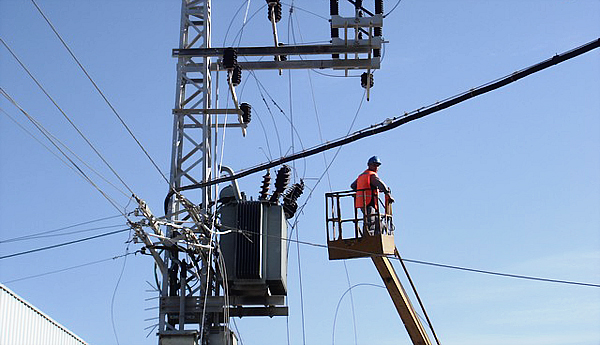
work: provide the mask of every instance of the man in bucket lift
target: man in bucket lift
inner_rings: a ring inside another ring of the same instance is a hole
[[[368,235],[379,234],[381,230],[380,220],[376,220],[378,212],[378,194],[380,190],[385,194],[386,198],[390,203],[394,203],[390,188],[386,186],[384,182],[379,179],[377,172],[381,162],[377,156],[372,156],[367,163],[368,167],[351,185],[352,190],[357,191],[355,201],[355,207],[360,208],[363,214],[366,218],[365,225],[363,232],[363,236]]]

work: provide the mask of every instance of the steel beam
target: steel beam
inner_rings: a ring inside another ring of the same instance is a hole
[[[341,42],[336,40],[336,44],[322,45],[287,45],[275,47],[271,46],[253,47],[239,47],[235,48],[237,56],[260,56],[283,55],[320,55],[337,53],[342,54],[367,53],[373,49],[379,49],[383,41],[379,38],[373,38],[371,41],[367,40],[348,40],[346,44],[341,44]],[[173,57],[222,57],[226,48],[195,48],[191,49],[173,49],[172,54]]]

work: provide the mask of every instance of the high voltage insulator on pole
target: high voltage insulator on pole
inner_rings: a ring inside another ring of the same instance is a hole
[[[284,165],[278,170],[275,182],[275,190],[272,195],[270,199],[271,202],[277,202],[280,196],[286,189],[289,183],[291,174],[291,170],[289,166]]]
[[[268,193],[269,191],[271,180],[270,172],[268,169],[266,173],[263,177],[262,185],[261,188],[259,196],[259,200],[267,200],[269,195]]]
[[[380,14],[383,15],[383,0],[375,0],[375,13],[376,15]],[[374,30],[374,36],[377,37],[381,37],[382,35],[382,27],[375,27]],[[373,56],[376,57],[380,57],[381,53],[380,49],[374,49],[373,52]]]
[[[297,200],[302,194],[304,190],[304,181],[301,179],[300,183],[297,183],[291,186],[285,193],[283,199],[283,208],[285,215],[287,219],[292,218],[295,214],[298,207]]]
[[[339,0],[330,0],[330,15],[339,15]],[[331,38],[339,38],[339,28],[335,28],[331,27]],[[336,59],[339,58],[339,54],[332,54],[332,58]]]
[[[383,14],[383,0],[375,0],[375,14]]]
[[[233,48],[227,48],[224,50],[222,62],[223,68],[228,69],[233,69],[237,64],[238,66],[237,59],[237,53],[235,49]]]
[[[240,104],[240,109],[242,112],[242,119],[244,124],[247,124],[251,122],[251,105],[247,103],[244,103]]]
[[[282,18],[282,6],[280,2],[280,0],[266,0],[266,1],[268,5],[268,19],[270,22],[274,16],[274,18],[276,23],[278,23]],[[274,11],[274,15],[273,17],[273,13]]]
[[[233,68],[232,72],[231,73],[231,81],[233,85],[233,86],[237,86],[241,83],[242,77],[242,70],[240,66],[236,64]]]

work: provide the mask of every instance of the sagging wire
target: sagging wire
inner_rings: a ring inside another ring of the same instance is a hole
[[[51,230],[34,233],[33,234],[16,237],[11,238],[3,240],[0,240],[0,244],[18,241],[27,240],[31,238],[38,238],[40,237],[53,236],[48,234],[50,234],[73,228],[80,226],[102,221],[117,218],[123,215],[113,215],[115,216],[105,217],[93,220],[79,223],[59,228]],[[111,226],[107,227],[99,227],[91,229],[84,230],[80,230],[80,232],[84,232],[92,230],[109,228],[115,226]],[[71,233],[76,233],[75,231]]]
[[[546,278],[498,272],[492,271],[445,264],[412,259],[402,258],[401,261],[417,264],[449,269],[464,271],[468,272],[499,276],[504,277],[521,279],[544,282],[563,284],[581,286],[587,287],[600,288],[600,283],[592,283]],[[329,245],[305,241],[295,240],[289,237],[288,238],[272,235],[264,234],[263,236],[280,239],[284,241],[297,243],[318,248],[327,249]],[[345,248],[339,248],[339,250],[355,253],[362,254],[366,256],[386,257],[391,260],[401,260],[396,257],[392,255],[379,254],[355,249]],[[247,230],[238,229],[239,232],[243,232]]]
[[[267,7],[267,5],[263,5],[255,11],[246,21],[242,27],[237,33],[233,40],[234,44],[236,40],[239,42],[241,42],[241,37],[243,33],[243,31],[248,22],[252,20],[257,14],[265,8]]]
[[[368,286],[381,288],[386,289],[386,287],[385,286],[369,283],[359,283],[349,287],[341,296],[337,303],[336,310],[334,316],[332,334],[332,345],[335,345],[335,329],[339,308],[344,297],[347,293],[351,293],[352,290],[357,287],[364,286]]]
[[[165,175],[161,170],[141,143],[136,137],[132,131],[107,98],[80,62],[53,25],[35,1],[36,0],[31,0],[31,1],[47,23],[58,38],[69,53],[103,99],[118,119],[143,152],[168,185],[170,185],[169,181]],[[127,188],[132,194],[131,189]],[[123,184],[126,184],[122,181]]]
[[[301,147],[303,151],[305,150],[303,142],[299,133],[297,129],[294,125],[290,118],[278,103],[273,98],[268,91],[256,76],[253,70],[251,73],[257,82],[257,85],[259,85],[259,91],[262,97],[263,95],[261,89],[265,92],[273,104],[281,113],[284,117],[290,124],[293,131],[297,136]],[[307,175],[306,174],[306,162],[304,162],[304,169],[303,176]],[[267,109],[271,112],[270,108],[267,104]],[[263,96],[263,101],[264,101],[266,105],[266,101]],[[281,151],[280,147],[280,154],[282,154]],[[274,118],[273,116],[273,121],[275,121]],[[275,127],[277,129],[276,124]],[[278,138],[279,141],[279,135]]]
[[[310,191],[305,201],[299,209],[298,213],[303,213],[303,210],[312,196],[317,187],[320,183],[323,178],[331,167],[341,150],[343,146],[339,146],[332,159],[313,187]],[[350,132],[359,114],[365,99],[366,94],[366,90],[365,90],[361,99],[361,101],[350,126],[348,132]],[[288,252],[289,250],[289,242],[288,244]],[[299,216],[295,219],[298,220]],[[294,230],[292,227],[292,232]]]
[[[77,159],[91,171],[98,176],[98,177],[111,186],[117,191],[127,197],[130,195],[126,193],[121,189],[116,186],[84,161],[83,159],[76,154],[66,145],[58,139],[53,135],[36,120],[34,120],[43,130],[66,150]],[[32,138],[48,151],[50,153],[77,174],[81,176],[80,173],[65,160],[39,139],[31,132],[9,114],[4,109],[0,108],[0,112],[4,114],[14,123],[18,126]]]
[[[329,18],[327,18],[316,13],[297,6],[292,2],[292,4],[284,3],[286,2],[280,2],[283,4],[292,8],[305,12],[322,19],[326,21],[329,21]]]
[[[131,194],[134,194],[132,190],[124,181],[120,176],[114,169],[106,160],[89,140],[81,131],[70,118],[56,102],[50,94],[46,90],[14,52],[2,38],[0,38],[0,41],[24,70],[59,111],[63,116],[71,125],[76,131],[79,135],[96,154],[126,188]]]
[[[431,321],[429,317],[422,301],[416,289],[416,287],[407,269],[396,247],[393,254],[397,257],[403,269],[414,294],[425,317],[428,325],[432,333],[437,344],[440,345],[440,342],[434,329]]]
[[[254,71],[250,71],[250,73],[254,78],[258,87],[259,92],[263,101],[272,120],[275,130],[275,134],[277,139],[279,150],[280,156],[283,155],[281,140],[275,119],[273,114],[264,96],[259,79],[255,75]]]
[[[250,0],[244,0],[233,15],[226,30],[223,40],[222,46],[225,47],[227,46],[226,43],[227,38],[230,30],[237,16],[243,7],[245,1],[246,5],[246,9],[243,22],[242,28],[245,26],[248,12],[249,8]],[[235,45],[235,40],[234,43]]]
[[[126,228],[109,232],[93,236],[75,240],[61,243],[44,247],[34,249],[6,255],[0,256],[0,260],[6,259],[18,256],[29,254],[56,248],[65,246],[90,240],[108,236],[131,230],[130,228]]]
[[[100,260],[90,262],[82,264],[61,269],[34,275],[23,277],[2,282],[4,284],[9,284],[25,280],[27,280],[55,274],[60,273],[71,270],[106,262],[115,260],[125,256],[134,255],[140,251],[132,252],[122,255],[120,255]]]
[[[4,90],[0,87],[0,93],[19,110],[54,147],[62,154],[65,159],[62,158],[39,140],[31,133],[23,127],[14,119],[3,110],[1,111],[15,122],[31,136],[68,167],[85,180],[88,178],[81,168],[71,159],[69,157],[59,146],[63,148],[79,161],[92,172],[105,182],[111,186],[117,191],[129,198],[129,195],[112,183],[88,164],[80,157],[76,154],[65,144],[48,131],[43,125],[27,112]],[[113,200],[114,204],[118,204],[117,202]],[[69,160],[70,164],[64,160]],[[119,210],[122,214],[124,213]]]
[[[12,239],[0,241],[0,244],[7,243],[32,240],[46,238],[65,236],[93,231],[98,230],[115,228],[124,226],[121,224],[115,224],[117,225],[112,225],[92,228],[88,229],[74,231],[56,234],[36,235],[32,235],[26,236],[19,238]]]
[[[383,14],[383,18],[385,18],[391,14],[398,6],[401,2],[403,0],[398,0],[396,4],[394,6],[389,12],[384,15]]]
[[[130,228],[129,241],[128,239],[126,249],[125,251],[123,265],[120,273],[114,290],[112,295],[111,302],[110,313],[111,317],[111,321],[113,332],[117,345],[120,344],[116,328],[114,317],[114,304],[116,296],[117,291],[124,273],[127,261],[127,257],[129,253],[129,247],[131,243],[131,237],[132,233]]]

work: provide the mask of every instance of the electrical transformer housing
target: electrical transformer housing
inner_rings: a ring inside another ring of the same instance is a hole
[[[221,222],[223,229],[230,229],[234,231],[220,236],[220,246],[225,263],[228,289],[231,295],[246,296],[285,296],[287,292],[287,264],[286,251],[287,225],[282,206],[263,201],[242,201],[225,204],[220,210]]]

